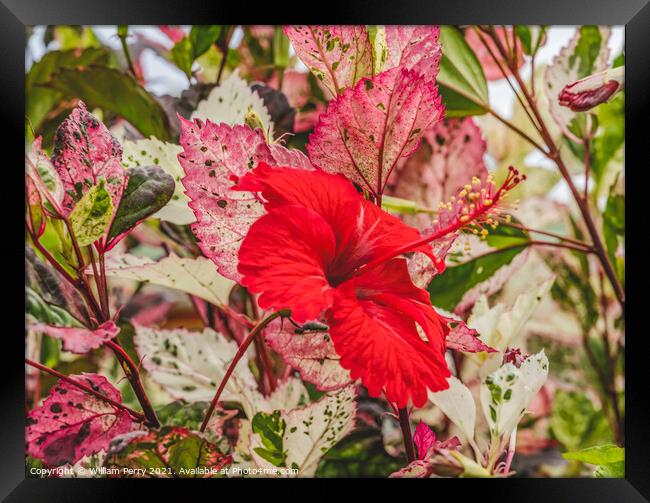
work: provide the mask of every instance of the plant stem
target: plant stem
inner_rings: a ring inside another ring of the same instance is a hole
[[[407,459],[407,463],[411,463],[416,459],[414,442],[413,441],[410,425],[409,414],[407,408],[399,408],[398,411],[399,421],[402,432],[404,443]]]
[[[590,159],[590,139],[586,138],[583,142],[584,143],[585,153],[584,152],[585,158],[584,162],[585,164],[585,172],[584,187],[583,198],[584,204],[588,204],[589,187],[590,167],[591,164]]]
[[[217,390],[206,412],[201,426],[199,431],[204,432],[217,405],[220,397],[225,387],[237,364],[243,356],[251,343],[271,321],[281,316],[286,316],[286,312],[278,311],[268,316],[257,324],[251,331],[241,344],[238,349],[232,361],[223,377]]]
[[[120,34],[118,29],[118,37],[120,40],[121,44],[127,63],[129,70],[133,77],[137,79],[137,76],[128,45],[126,39],[126,35]]]
[[[137,367],[133,361],[123,348],[119,344],[111,340],[104,343],[113,350],[122,368],[134,391],[143,410],[148,425],[155,428],[159,427],[160,424],[155,412],[147,396],[140,378],[139,372]]]
[[[501,225],[518,229],[532,233],[544,235],[551,237],[570,243],[580,246],[583,246],[587,248],[591,248],[591,245],[585,242],[578,240],[566,237],[552,232],[535,229],[530,228],[519,224],[504,222],[502,222]]]
[[[530,94],[516,66],[511,64],[510,68],[540,127],[540,133],[548,148],[547,157],[555,162],[560,172],[568,186],[585,222],[592,241],[594,249],[623,310],[625,306],[625,293],[617,277],[598,232],[588,206],[581,196],[572,180],[568,170],[551,135],[542,118],[535,101]],[[492,29],[492,38],[497,48],[505,58],[506,52]]]
[[[25,358],[25,363],[47,373],[51,374],[59,379],[71,384],[88,393],[106,402],[119,409],[127,412],[135,419],[142,422],[145,422],[145,416],[112,399],[93,389],[93,388],[75,380],[55,370],[45,366],[35,361]]]

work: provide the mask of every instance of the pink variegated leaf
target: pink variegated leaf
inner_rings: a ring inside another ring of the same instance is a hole
[[[261,129],[254,130],[244,125],[232,126],[197,120],[193,122],[180,118],[181,124],[180,144],[184,150],[178,157],[186,175],[181,181],[190,200],[189,204],[197,220],[191,227],[205,256],[214,261],[219,272],[226,277],[236,281],[240,278],[237,269],[237,254],[241,243],[252,223],[265,212],[261,203],[252,193],[231,190],[234,179],[243,175],[262,161],[273,165],[272,156]]]
[[[430,448],[434,446],[436,442],[436,437],[435,433],[428,425],[421,421],[420,421],[413,435],[413,441],[417,449],[418,459],[424,459]]]
[[[62,340],[63,350],[79,354],[84,354],[103,345],[106,342],[115,338],[121,329],[111,320],[105,322],[95,329],[91,329],[84,327],[66,327],[50,325],[43,323],[35,323],[29,324],[29,328],[34,331],[43,333],[51,337]]]
[[[296,149],[288,149],[281,145],[275,143],[269,146],[274,163],[277,166],[284,166],[301,169],[310,170],[314,169],[308,157],[302,152]]]
[[[444,318],[450,330],[445,340],[447,349],[453,349],[458,351],[471,353],[484,352],[492,353],[497,351],[497,350],[485,344],[479,337],[478,331],[469,327],[461,320],[453,318]]]
[[[316,26],[300,25],[284,27],[284,32],[290,40],[297,55],[315,76],[320,80],[331,96],[336,96],[347,88],[355,85],[361,77],[371,76],[372,70],[372,50],[367,30],[364,26]]]
[[[342,95],[330,102],[326,114],[322,115],[307,146],[308,155],[314,166],[332,173],[341,173],[376,196],[382,194],[391,171],[399,160],[410,155],[418,146],[425,130],[434,124],[442,117],[443,107],[435,85],[417,73],[403,68],[394,68],[381,73],[371,79],[364,78],[354,88],[346,90]]]
[[[449,119],[439,122],[425,132],[420,147],[414,155],[397,165],[388,183],[387,193],[413,201],[421,208],[436,210],[441,202],[447,203],[464,185],[472,183],[472,178],[476,177],[485,182],[488,174],[483,158],[486,152],[486,143],[479,128],[471,118],[464,119]],[[407,223],[423,228],[423,222],[432,221],[428,215],[421,214]]]
[[[279,144],[267,145],[262,129],[252,129],[247,125],[216,124],[208,120],[204,123],[198,119],[191,121],[179,117],[181,124],[180,144],[184,151],[177,156],[186,175],[181,181],[190,200],[189,205],[197,220],[191,227],[203,253],[215,263],[219,272],[228,279],[238,281],[240,277],[237,268],[239,247],[250,227],[265,211],[261,202],[254,193],[232,190],[235,181],[263,161],[272,167],[281,165],[305,169],[313,169],[307,157],[297,150],[289,150]]]
[[[428,80],[435,81],[437,75],[442,52],[439,40],[440,30],[438,26],[385,26],[386,60],[381,68],[386,69],[400,66],[415,71],[423,76]]]
[[[320,391],[331,391],[344,387],[351,382],[349,372],[340,366],[339,357],[336,353],[329,334],[326,330],[307,329],[297,329],[292,325],[278,320],[271,323],[265,333],[265,338],[270,347],[283,358],[286,363],[299,371],[303,380],[308,381],[316,385]]]
[[[58,466],[75,463],[85,456],[89,456],[107,449],[112,438],[130,431],[132,427],[132,419],[128,412],[84,391],[70,383],[60,380],[51,390],[41,406],[30,411],[27,418],[26,439],[28,454],[43,461],[46,466]],[[83,374],[69,377],[95,390],[115,402],[121,403],[121,394],[105,377],[95,374]]]
[[[99,120],[88,112],[85,103],[81,102],[58,128],[55,137],[52,162],[63,184],[64,196],[62,206],[67,217],[75,205],[90,188],[98,185],[102,178],[105,182],[105,187],[112,200],[114,212],[118,207],[127,179],[126,173],[121,163],[122,149],[119,143]]]

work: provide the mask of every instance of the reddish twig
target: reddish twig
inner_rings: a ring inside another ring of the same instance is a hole
[[[236,366],[252,342],[270,322],[280,316],[286,316],[287,312],[279,311],[270,315],[256,325],[240,345],[232,361],[223,377],[206,413],[199,431],[204,432],[215,409],[219,401],[221,395],[226,385]]]
[[[409,414],[407,408],[399,408],[398,413],[399,421],[403,436],[405,449],[407,458],[407,463],[411,463],[416,459],[414,442],[413,441],[410,425]]]
[[[71,384],[88,393],[110,404],[116,408],[126,411],[135,419],[141,422],[146,420],[145,416],[114,400],[93,389],[93,388],[77,381],[55,370],[32,360],[25,358],[25,363],[47,373],[51,374],[59,379]]]

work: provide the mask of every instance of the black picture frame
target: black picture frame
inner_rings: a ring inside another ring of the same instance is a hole
[[[650,501],[650,398],[646,368],[650,347],[644,316],[645,286],[650,283],[647,261],[650,251],[645,234],[647,209],[644,205],[648,180],[647,129],[650,95],[650,7],[647,0],[526,0],[415,1],[361,0],[335,1],[309,6],[303,3],[269,2],[252,5],[246,2],[147,0],[2,0],[0,7],[0,84],[2,120],[6,127],[2,137],[2,238],[0,242],[1,267],[4,291],[1,330],[4,355],[0,389],[0,496],[11,502],[64,501],[124,501],[140,482],[121,480],[62,480],[25,478],[24,459],[24,372],[22,357],[24,352],[23,279],[24,243],[23,213],[24,207],[22,163],[24,135],[25,26],[51,24],[200,24],[219,23],[271,24],[304,23],[451,24],[484,24],[625,25],[626,79],[626,214],[627,218],[626,251],[627,274],[626,295],[626,355],[626,479],[517,479],[468,483],[481,491],[481,500],[548,502]],[[220,482],[219,491],[211,496],[222,498],[243,490],[242,482]],[[168,494],[168,485],[144,482],[149,499]],[[440,497],[439,485],[419,486],[426,497]],[[466,480],[462,487],[445,485],[457,495],[465,494]],[[365,483],[363,492],[384,486]],[[214,491],[216,486],[201,486],[207,491]],[[306,493],[293,493],[298,497],[311,497]],[[403,488],[412,497],[412,488]]]

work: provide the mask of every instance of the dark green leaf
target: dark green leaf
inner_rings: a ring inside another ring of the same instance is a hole
[[[170,52],[171,58],[178,68],[182,70],[186,74],[189,79],[192,75],[192,65],[194,61],[194,51],[192,43],[188,37],[184,37],[174,45]]]
[[[516,32],[521,44],[523,51],[526,55],[531,55],[533,50],[532,43],[532,35],[531,28],[526,25],[516,25]]]
[[[154,136],[164,141],[170,140],[168,117],[160,105],[134,78],[115,69],[94,65],[83,68],[63,68],[53,75],[47,87],[58,91],[68,98],[78,98],[86,102],[89,109],[97,107],[116,113],[128,121],[146,137]]]
[[[44,55],[42,59],[33,64],[26,78],[26,114],[34,130],[38,133],[45,117],[62,99],[61,93],[56,90],[40,86],[49,81],[52,75],[62,68],[81,68],[93,64],[108,64],[109,54],[105,49],[89,48],[82,51],[74,50],[50,52]]]
[[[434,277],[428,287],[432,304],[448,311],[452,311],[461,300],[466,292],[476,285],[488,279],[500,268],[510,263],[526,246],[522,246],[495,253],[487,254],[457,266],[448,267],[444,273]]]
[[[380,432],[370,428],[364,428],[353,432],[326,453],[321,460],[317,472],[317,477],[380,477],[384,478],[403,467],[403,460],[389,455],[384,448]]]
[[[193,50],[194,60],[206,52],[207,52],[212,45],[214,43],[218,40],[222,32],[222,25],[194,25],[190,32],[189,38],[191,42]]]
[[[625,129],[625,94],[621,92],[616,95],[609,103],[604,103],[600,105],[594,110],[599,124],[597,135],[592,141],[592,157],[591,170],[598,183],[604,175],[611,160],[623,149]]]
[[[462,34],[457,28],[450,26],[440,26],[440,42],[443,48],[443,53],[440,63],[440,68],[437,80],[445,107],[447,117],[456,117],[486,113],[489,106],[487,83],[481,65]]]
[[[53,304],[47,303],[40,295],[30,288],[26,286],[26,296],[25,313],[27,317],[39,322],[58,326],[77,327],[83,326],[72,315],[65,310]]]
[[[204,418],[205,412],[208,406],[208,402],[202,402],[186,403],[180,400],[176,400],[156,410],[157,417],[161,423],[166,426],[182,426],[197,431],[200,427]]]
[[[175,186],[174,178],[157,166],[147,166],[128,169],[129,175],[127,187],[124,191],[108,235],[109,241],[135,227],[138,223],[161,209],[171,198],[174,192]]]

